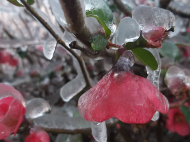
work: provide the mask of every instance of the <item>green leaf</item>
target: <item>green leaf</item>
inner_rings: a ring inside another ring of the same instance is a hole
[[[34,4],[36,2],[33,0],[27,0],[27,3],[30,5]]]
[[[87,15],[87,17],[92,17],[96,18],[103,27],[104,29],[106,38],[109,38],[111,34],[111,31],[107,26],[98,16],[94,15]]]
[[[113,18],[113,14],[111,10],[107,4],[103,1],[101,1],[101,4],[103,5],[94,5],[92,0],[89,4],[89,1],[90,0],[86,0],[84,1],[88,1],[87,4],[91,6],[92,6],[92,8],[88,10],[86,10],[86,14],[87,16],[90,15],[97,15],[108,27],[111,22],[112,24]]]
[[[91,46],[92,47],[94,51],[99,51],[103,49],[107,46],[107,39],[102,35],[96,35],[90,40]]]
[[[141,47],[143,48],[147,47],[148,43],[147,42],[142,36],[141,34],[140,36],[137,40],[133,42],[129,42],[125,44],[125,48],[129,50]]]
[[[183,114],[184,114],[185,118],[187,121],[190,127],[190,112],[189,107],[185,106],[181,106],[180,109]]]
[[[165,57],[167,57],[175,61],[177,61],[178,60],[180,56],[180,52],[177,46],[173,43],[169,41],[164,41],[166,42],[162,43],[162,47],[158,49],[160,54]]]
[[[136,48],[131,50],[138,59],[143,63],[150,68],[150,69],[155,70],[159,67],[158,66],[157,62],[155,58],[150,51],[146,50],[142,48]]]
[[[23,7],[22,3],[21,5],[17,0],[6,0],[8,1],[14,5],[16,6]]]

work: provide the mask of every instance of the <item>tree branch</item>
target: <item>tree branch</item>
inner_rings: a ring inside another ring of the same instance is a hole
[[[60,44],[65,47],[65,49],[69,52],[76,58],[79,63],[80,66],[85,80],[87,84],[86,88],[87,87],[89,88],[91,87],[88,75],[88,73],[84,64],[83,65],[83,61],[82,57],[79,57],[73,50],[68,47],[65,43],[59,36],[50,26],[42,17],[38,15],[36,11],[29,5],[27,3],[25,0],[21,0],[21,1],[28,11],[43,25],[52,35],[57,41]]]
[[[166,9],[171,1],[172,0],[160,0],[160,7]]]
[[[118,9],[119,9],[126,15],[131,17],[131,11],[123,4],[121,0],[114,0],[114,3],[117,5]]]
[[[85,14],[83,11],[83,9],[80,0],[59,0],[63,11],[64,13],[65,18],[68,25],[67,25],[70,32],[74,34],[75,34],[76,37],[84,43],[84,41],[86,46],[87,44],[89,48],[90,47],[89,40],[91,36],[90,32],[85,23],[85,18],[84,20]]]

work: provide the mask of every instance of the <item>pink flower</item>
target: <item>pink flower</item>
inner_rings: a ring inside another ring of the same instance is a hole
[[[26,137],[25,142],[50,142],[50,139],[48,133],[47,135],[47,131],[46,133],[45,131],[40,129],[36,127],[30,131],[30,135],[29,135]]]
[[[6,64],[7,63],[11,66],[17,66],[18,64],[18,60],[12,56],[11,57],[10,53],[3,50],[4,51],[0,51],[0,63],[2,64]]]
[[[145,78],[135,75],[129,70],[132,65],[128,58],[120,58],[116,65],[92,88],[83,94],[80,98],[78,104],[78,108],[80,113],[86,120],[91,121],[102,122],[111,118],[115,117],[122,121],[126,123],[146,123],[151,120],[156,111],[163,113],[167,113],[168,109],[169,109],[169,105],[168,101],[150,81]]]
[[[157,48],[161,47],[161,44],[164,39],[167,35],[164,28],[162,27],[153,27],[153,28],[147,31],[142,31],[142,34],[143,36],[147,41],[149,45],[149,47]]]
[[[188,135],[190,132],[190,128],[186,120],[185,119],[184,115],[182,113],[179,109],[180,108],[173,108],[172,110],[171,108],[167,114],[168,118],[166,121],[167,125],[166,123],[166,127],[169,131],[178,133],[179,135],[184,136]]]
[[[23,117],[26,111],[23,97],[22,96],[17,90],[10,86],[5,84],[0,83],[0,140],[3,139],[4,139],[9,136],[12,132],[16,133],[19,127],[23,120]]]

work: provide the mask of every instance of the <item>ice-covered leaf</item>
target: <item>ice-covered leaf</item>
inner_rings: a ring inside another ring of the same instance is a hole
[[[17,1],[19,0],[8,0],[8,1],[16,6],[22,7],[23,5],[22,4]]]
[[[185,83],[184,83],[186,76],[183,70],[182,71],[179,67],[175,66],[171,66],[167,71],[165,78],[166,85],[167,85],[173,95],[179,95],[185,88]]]
[[[86,85],[86,83],[83,76],[80,66],[78,62],[74,57],[73,59],[74,67],[76,68],[77,72],[78,75],[77,75],[75,79],[72,80],[63,86],[60,91],[61,99],[62,97],[63,101],[67,102],[71,99],[81,91],[83,90]]]
[[[105,0],[84,0],[86,15],[96,15],[109,27],[111,23],[112,25],[113,16],[112,12],[109,7],[104,1]]]
[[[150,69],[155,70],[158,68],[158,64],[155,58],[150,51],[146,50],[142,48],[136,48],[131,50],[136,57],[143,63],[150,68]]]
[[[35,98],[26,102],[26,118],[30,119],[31,120],[32,120],[43,115],[48,112],[50,112],[51,108],[48,102],[45,100],[41,98]]]
[[[57,43],[57,41],[53,38],[49,37],[51,38],[48,38],[45,42],[43,46],[43,52],[45,57],[50,60],[54,57],[53,56]]]
[[[123,45],[125,43],[129,42],[133,42],[137,40],[140,36],[140,31],[139,26],[136,20],[129,17],[125,17],[127,18],[123,18],[120,22],[118,28],[116,32],[116,34],[113,40],[114,43],[119,45]]]
[[[82,142],[82,138],[81,134],[69,135],[71,134],[59,134],[56,139],[55,142]]]
[[[107,131],[105,121],[101,123],[95,122],[91,122],[91,126],[92,134],[94,138],[97,142],[107,142]]]
[[[51,6],[51,8],[55,17],[58,22],[63,28],[67,25],[63,11],[59,2],[59,0],[49,0],[49,2]]]
[[[99,17],[95,15],[89,15],[91,14],[87,15],[87,17],[92,17],[96,18],[103,27],[104,29],[106,38],[109,38],[111,34],[111,31],[107,26]]]
[[[190,127],[190,112],[189,107],[185,106],[181,106],[180,109],[183,114],[184,114],[185,118],[189,125]]]
[[[159,51],[162,56],[167,57],[173,60],[173,61],[177,61],[179,59],[180,53],[180,52],[177,46],[171,42],[169,41],[164,41],[166,42],[162,43],[162,48],[159,48]]]
[[[91,46],[94,51],[99,51],[104,49],[107,45],[107,39],[102,35],[94,35],[96,36],[92,37],[91,41],[90,39]]]
[[[151,7],[143,5],[141,5],[137,7],[132,11],[132,18],[136,19],[140,26],[140,29],[143,30],[149,30],[153,28],[154,27],[162,27],[167,30],[168,30],[172,27],[175,26],[175,17],[172,12],[168,11],[170,10],[165,10],[161,8],[155,7]]]
[[[41,127],[41,128],[57,130],[61,130],[66,132],[69,133],[73,133],[74,130],[84,129],[84,132],[86,129],[90,129],[90,122],[89,122],[85,120],[81,117],[70,117],[60,109],[58,108],[52,108],[52,110],[50,114],[45,114],[41,117],[34,119],[34,124]]]

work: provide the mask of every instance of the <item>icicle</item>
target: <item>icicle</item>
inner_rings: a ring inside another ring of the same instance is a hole
[[[106,125],[105,121],[100,123],[98,122],[91,122],[92,136],[93,134],[94,139],[98,142],[107,142],[107,134]]]
[[[53,37],[52,39],[51,37],[47,39],[44,44],[43,48],[43,52],[45,57],[50,60],[54,57],[53,56],[57,43],[57,42]]]
[[[153,54],[157,61],[158,65],[158,66],[157,70],[154,70],[154,71],[149,68],[146,66],[147,74],[148,74],[147,78],[153,85],[159,89],[159,80],[161,68],[161,62],[159,53],[157,49],[146,49],[148,50]]]
[[[151,70],[148,66],[146,66],[147,74],[148,74],[147,78],[154,86],[158,88],[159,91],[159,81],[161,69],[161,61],[159,53],[157,49],[153,49],[151,48],[149,49],[148,49],[154,56],[157,61],[158,65],[158,66],[157,70],[153,70],[155,71]],[[155,121],[159,119],[159,113],[160,112],[156,111],[152,118],[152,121]]]
[[[151,120],[153,121],[157,121],[159,118],[159,113],[160,112],[156,111]]]

